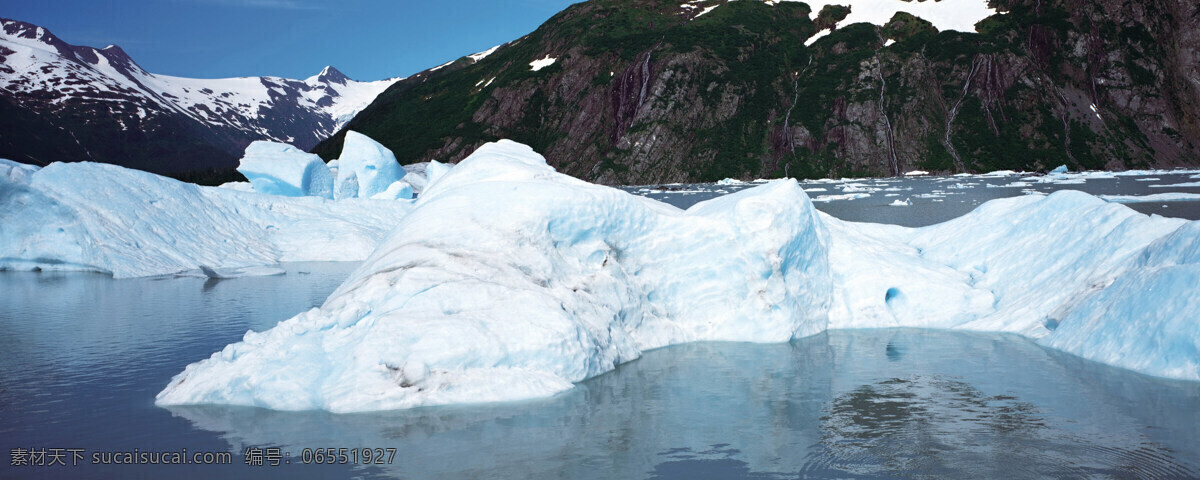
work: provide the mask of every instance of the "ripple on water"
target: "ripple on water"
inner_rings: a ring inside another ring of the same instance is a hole
[[[821,420],[821,440],[809,452],[802,472],[813,475],[858,478],[932,476],[946,478],[996,477],[1011,478],[1058,478],[1101,477],[1124,478],[1194,478],[1198,473],[1176,459],[1171,449],[1143,439],[1116,438],[1104,435],[1079,435],[1055,427],[1037,406],[1011,395],[987,395],[964,380],[937,375],[920,375],[906,378],[893,378],[862,386],[836,397]]]

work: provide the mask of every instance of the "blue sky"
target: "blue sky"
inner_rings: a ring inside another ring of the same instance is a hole
[[[580,0],[451,0],[447,1],[385,0],[5,0],[0,15],[44,26],[69,43],[99,47],[117,43],[144,68],[152,73],[201,78],[270,75],[301,79],[315,74],[328,63],[358,81],[408,75],[519,37],[531,31],[555,13]]]

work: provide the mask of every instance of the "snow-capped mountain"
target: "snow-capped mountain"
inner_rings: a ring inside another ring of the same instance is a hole
[[[15,126],[13,120],[0,122],[25,132],[0,141],[0,156],[41,164],[53,161],[91,160],[124,165],[159,172],[173,172],[234,165],[243,148],[254,139],[282,141],[307,149],[336,131],[398,78],[371,82],[353,81],[331,66],[304,80],[269,77],[194,79],[148,73],[115,44],[99,49],[68,44],[41,26],[0,18],[0,112],[7,117],[38,117],[34,125]]]

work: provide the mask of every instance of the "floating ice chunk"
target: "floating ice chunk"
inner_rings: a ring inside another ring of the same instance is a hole
[[[888,205],[891,206],[911,206],[912,204],[911,199],[900,200],[898,199]],[[899,195],[897,194],[889,194],[892,195]]]
[[[56,163],[35,172],[27,184],[8,183],[0,176],[0,269],[31,270],[82,270],[108,273],[118,278],[171,274],[184,271],[198,271],[200,264],[217,270],[276,264],[285,261],[362,260],[411,207],[410,203],[363,200],[334,202],[314,197],[282,197],[215,187],[203,187],[117,166],[84,162],[66,164]]]
[[[1061,166],[1055,168],[1048,173],[1050,174],[1064,174],[1068,172],[1068,167],[1065,165],[1059,165]]]
[[[833,201],[853,200],[870,197],[870,193],[847,193],[845,194],[840,194],[822,195],[812,199],[811,201],[814,202],[825,203]]]
[[[395,182],[401,180],[405,175],[405,170],[398,164],[393,153],[384,146],[364,135],[353,131],[346,131],[342,153],[338,160],[339,177],[335,194],[337,199],[348,198],[370,198],[384,191]]]
[[[913,171],[905,172],[904,175],[907,176],[920,176],[929,175],[929,172],[920,170],[911,170]]]
[[[1149,188],[1200,188],[1200,182],[1187,182],[1189,183],[1165,184],[1160,184],[1150,185]]]
[[[1137,203],[1160,202],[1199,201],[1200,201],[1200,194],[1190,193],[1159,193],[1161,194],[1137,195],[1101,195],[1100,198],[1113,203]]]
[[[255,191],[260,193],[290,197],[313,196],[328,198],[333,198],[333,178],[327,166],[317,155],[308,153],[286,144],[266,141],[255,141],[248,146],[237,170],[249,179]]]
[[[866,184],[860,183],[848,183],[844,184],[840,187],[843,193],[873,193],[879,190],[878,188],[874,188]]]
[[[737,179],[729,178],[725,178],[715,183],[718,185],[742,185],[748,183]]]

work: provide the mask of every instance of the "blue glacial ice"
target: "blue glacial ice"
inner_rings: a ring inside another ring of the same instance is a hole
[[[338,176],[335,191],[336,198],[373,198],[377,196],[385,196],[396,200],[407,189],[408,196],[400,199],[412,199],[411,188],[407,183],[399,183],[405,175],[405,170],[401,167],[390,150],[366,136],[353,131],[347,131],[344,139],[343,150],[337,161]]]
[[[160,405],[217,403],[289,410],[369,411],[441,404],[511,400],[547,396],[636,358],[645,350],[694,340],[781,342],[831,329],[904,326],[1012,332],[1087,358],[1163,377],[1200,380],[1200,302],[1194,301],[1200,263],[1199,223],[1151,216],[1074,191],[995,200],[956,220],[919,229],[841,221],[818,212],[796,181],[775,181],[700,203],[686,210],[558,174],[528,147],[503,140],[483,147],[452,169],[429,175],[433,181],[379,247],[324,304],[262,332],[253,332],[206,359],[188,366],[155,399]]]
[[[122,278],[200,271],[200,266],[244,272],[270,272],[245,268],[287,261],[355,261],[365,259],[411,207],[411,202],[356,199],[336,202],[318,197],[286,197],[214,187],[203,187],[117,166],[91,163],[55,163],[41,169],[23,169],[19,175],[4,174],[5,165],[0,165],[0,270],[77,270],[103,272]]]
[[[305,152],[287,144],[267,141],[254,141],[247,147],[237,169],[241,173],[249,180],[254,190],[260,193],[290,197],[311,196],[333,198],[334,188],[334,178],[328,167],[317,155]]]

